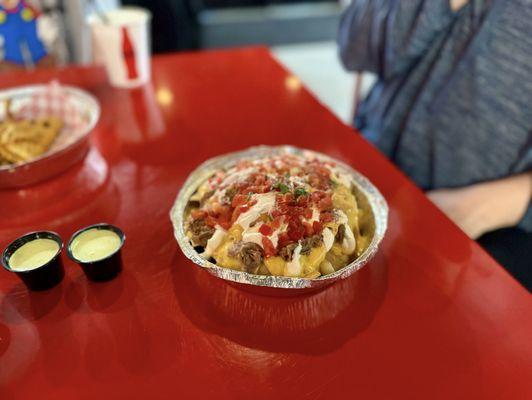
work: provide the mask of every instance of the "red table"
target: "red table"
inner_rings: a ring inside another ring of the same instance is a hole
[[[495,262],[439,212],[397,169],[348,127],[342,124],[275,62],[264,48],[155,57],[152,85],[132,91],[110,89],[101,69],[75,68],[0,76],[0,87],[57,79],[89,89],[100,99],[103,112],[89,155],[71,170],[47,182],[22,190],[0,192],[0,242],[2,246],[24,232],[39,229],[56,230],[66,241],[76,229],[102,220],[120,225],[128,236],[124,250],[125,269],[120,277],[106,284],[88,283],[79,268],[64,257],[67,275],[61,285],[45,293],[28,293],[15,276],[0,270],[0,399],[44,398],[63,399],[159,399],[168,398],[267,399],[367,398],[444,399],[467,398],[532,399],[532,297]],[[259,144],[292,144],[324,152],[356,167],[379,187],[390,205],[389,230],[377,258],[354,276],[313,295],[284,298],[261,297],[237,289],[195,267],[179,252],[167,214],[185,177],[200,162],[215,155]]]

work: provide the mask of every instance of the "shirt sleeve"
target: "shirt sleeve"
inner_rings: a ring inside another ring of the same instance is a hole
[[[423,55],[437,37],[451,26],[456,14],[450,8],[449,0],[354,0],[343,13],[340,23],[338,34],[338,41],[340,52],[340,57],[346,69],[357,71],[368,71],[378,74],[381,79],[386,79],[405,71],[419,58]]]
[[[520,156],[516,164],[513,169],[513,173],[532,172],[532,131],[529,131],[528,139],[524,146]],[[519,223],[518,227],[528,232],[532,232],[532,206],[530,201],[528,205],[527,211],[524,216]]]

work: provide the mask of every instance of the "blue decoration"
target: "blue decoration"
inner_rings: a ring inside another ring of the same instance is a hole
[[[2,5],[0,5],[0,35],[4,38],[3,49],[3,61],[8,61],[18,64],[25,65],[25,57],[29,57],[34,65],[47,55],[47,51],[37,32],[37,22],[38,14],[22,0],[13,8],[7,9]],[[28,53],[26,56],[24,50]]]

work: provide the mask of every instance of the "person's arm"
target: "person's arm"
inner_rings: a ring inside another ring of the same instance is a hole
[[[475,239],[487,232],[502,228],[515,226],[520,222],[527,211],[532,195],[532,171],[498,180],[477,184],[462,188],[454,189],[441,189],[432,191],[427,194],[432,201],[471,238]]]
[[[459,10],[467,4],[470,0],[450,0],[450,6],[452,11],[455,12]]]
[[[340,57],[346,69],[356,71],[367,71],[377,73],[381,79],[388,79],[405,71],[429,49],[434,40],[449,27],[454,19],[455,12],[467,4],[468,0],[354,0],[342,14],[338,35],[338,41],[340,52]]]

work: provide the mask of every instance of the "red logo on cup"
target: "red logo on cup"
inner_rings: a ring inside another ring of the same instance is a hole
[[[135,51],[129,35],[128,31],[126,27],[122,27],[122,51],[127,71],[128,79],[134,79],[138,78],[138,74],[137,70],[136,61]]]

